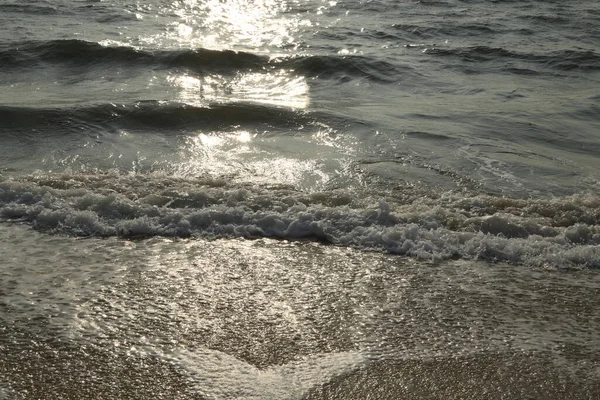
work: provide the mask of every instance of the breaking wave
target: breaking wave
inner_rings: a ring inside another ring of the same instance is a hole
[[[98,171],[78,174],[40,174],[2,180],[0,184],[0,220],[25,222],[44,232],[81,236],[137,238],[153,236],[213,238],[256,238],[267,237],[293,240],[302,239],[403,255],[433,262],[458,258],[508,262],[540,267],[573,268],[600,268],[600,199],[596,196],[577,196],[549,199],[520,199],[451,192],[437,193],[421,188],[405,188],[386,195],[370,194],[338,190],[314,193],[304,193],[289,187],[234,184],[221,180],[199,179],[185,179],[153,174],[123,174]]]

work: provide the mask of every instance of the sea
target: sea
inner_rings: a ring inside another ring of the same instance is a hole
[[[0,0],[0,400],[106,399],[303,400],[344,399],[600,399],[600,2],[589,0]]]

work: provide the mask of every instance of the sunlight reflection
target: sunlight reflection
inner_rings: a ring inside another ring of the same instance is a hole
[[[281,70],[270,73],[240,73],[233,77],[226,77],[219,75],[210,75],[199,77],[185,74],[168,77],[168,82],[179,90],[178,96],[181,101],[194,106],[208,106],[212,103],[235,102],[243,102],[267,104],[298,109],[306,109],[309,104],[309,89],[306,78],[292,75],[290,71]]]
[[[252,137],[252,136],[249,132],[245,131],[242,131],[237,134],[237,137],[234,136],[235,139],[242,143],[247,143],[251,141]]]
[[[302,30],[319,23],[311,20],[321,11],[335,6],[335,1],[318,0],[314,2],[306,0],[182,0],[163,3],[158,12],[170,20],[164,26],[167,30],[155,36],[145,38],[146,42],[161,48],[177,48],[245,51],[254,54],[268,54],[271,58],[290,54],[302,46]],[[324,171],[320,161],[298,158],[298,153],[286,154],[273,148],[281,145],[280,140],[273,142],[262,137],[258,141],[256,133],[238,128],[232,131],[204,132],[185,138],[182,144],[176,173],[186,176],[208,175],[217,178],[230,178],[246,182],[291,184],[306,187],[324,186],[330,178]],[[278,69],[271,63],[265,63],[265,68],[251,70],[232,67],[227,71],[215,70],[201,74],[179,70],[168,76],[167,83],[175,92],[175,100],[197,107],[208,107],[222,103],[257,103],[270,106],[297,109],[309,108],[309,87],[306,77],[300,76],[292,70]],[[287,143],[279,150],[288,148]]]
[[[303,160],[275,154],[260,148],[254,141],[257,135],[242,129],[237,131],[214,133],[202,133],[186,138],[181,148],[181,161],[177,166],[175,173],[183,177],[204,176],[209,176],[216,179],[228,179],[259,184],[282,184],[316,188],[325,186],[330,179],[316,160]]]
[[[218,50],[229,49],[247,49],[269,51],[267,47],[280,47],[295,43],[294,37],[299,27],[307,23],[300,18],[299,13],[285,14],[296,1],[276,0],[205,0],[201,1],[193,0],[173,1],[167,6],[161,7],[159,11],[162,15],[172,15],[178,18],[168,26],[168,32],[165,37],[169,42],[178,43],[180,47],[200,47]],[[155,43],[163,41],[160,35],[146,38],[147,42]]]
[[[280,46],[293,41],[291,33],[295,30],[295,21],[280,16],[287,8],[286,2],[274,0],[251,1],[237,0],[224,1],[218,0],[213,0],[206,3],[209,11],[205,22],[206,26],[216,28],[215,42],[213,46],[223,42],[220,37],[224,34],[229,38],[234,38],[238,43],[253,47],[260,47],[265,45]]]
[[[166,49],[180,48],[191,49],[202,48],[216,50],[234,50],[275,55],[288,55],[305,46],[303,36],[314,34],[312,27],[318,27],[320,23],[320,16],[337,5],[336,1],[320,0],[181,0],[177,1],[159,0],[150,2],[137,0],[135,9],[131,10],[138,20],[155,21],[153,29],[138,32],[141,36],[130,36],[131,30],[126,26],[120,33],[130,45],[142,48],[146,47]]]
[[[182,37],[187,37],[191,36],[193,32],[193,28],[191,26],[181,23],[177,26],[178,35]]]

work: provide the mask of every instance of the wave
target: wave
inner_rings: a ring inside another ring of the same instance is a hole
[[[593,51],[579,50],[564,50],[547,53],[545,54],[521,53],[505,49],[485,46],[472,46],[474,47],[454,48],[447,48],[435,47],[427,48],[423,53],[438,57],[445,57],[458,58],[467,63],[482,62],[494,62],[508,59],[516,61],[529,62],[536,64],[544,68],[560,71],[569,71],[573,70],[584,71],[600,71],[600,55]],[[518,71],[522,71],[521,67]]]
[[[572,70],[589,71],[600,71],[600,54],[587,50],[564,50],[551,53],[548,57],[540,56],[536,60],[545,64],[545,66],[555,69],[566,71]]]
[[[39,5],[28,3],[30,4],[16,4],[0,4],[0,13],[21,13],[37,15],[46,15],[67,14],[71,14],[66,10],[53,5]]]
[[[0,220],[27,222],[40,231],[78,236],[87,236],[135,238],[152,236],[222,238],[228,237],[298,239],[315,240],[336,245],[388,252],[431,261],[460,258],[507,262],[538,267],[577,268],[600,268],[600,198],[596,196],[577,196],[549,199],[519,199],[450,192],[441,193],[413,187],[399,188],[386,195],[343,190],[314,193],[305,193],[289,187],[235,184],[221,180],[180,178],[157,174],[120,174],[110,170],[74,174],[36,174],[0,181]]]
[[[9,70],[44,67],[44,63],[53,63],[71,67],[90,68],[111,66],[115,67],[130,66],[140,68],[183,68],[196,73],[210,73],[233,74],[247,70],[292,69],[298,74],[306,76],[328,78],[338,76],[349,76],[383,82],[397,81],[399,73],[407,72],[388,62],[361,56],[349,56],[339,55],[331,56],[303,55],[275,58],[240,51],[200,49],[188,50],[143,50],[127,46],[105,46],[98,43],[79,40],[55,40],[46,42],[24,42],[0,49],[0,70]]]
[[[408,67],[400,68],[388,62],[380,60],[375,60],[362,56],[348,56],[344,57],[336,56],[312,56],[287,59],[278,61],[283,67],[299,71],[305,76],[326,78],[351,76],[356,77],[365,77],[372,81],[383,83],[389,83],[398,82],[400,74],[409,73],[414,73],[413,69]]]
[[[68,66],[86,66],[109,63],[123,65],[128,65],[152,67],[162,66],[167,67],[183,67],[198,71],[215,70],[229,70],[258,68],[267,64],[269,58],[242,52],[210,50],[206,49],[165,51],[161,50],[154,51],[142,50],[127,46],[105,46],[98,43],[72,39],[73,40],[56,40],[45,42],[28,42],[12,46],[0,52],[0,60],[5,68],[16,67],[20,68],[26,66],[33,67],[38,66],[42,63],[62,63]]]
[[[141,101],[127,104],[101,104],[77,107],[47,108],[0,106],[0,131],[4,134],[15,134],[15,132],[49,132],[53,134],[57,132],[81,132],[82,127],[102,127],[109,132],[111,128],[155,130],[153,129],[194,129],[202,127],[221,128],[242,124],[267,124],[271,127],[288,127],[297,126],[310,122],[310,117],[306,113],[286,108],[281,108],[258,104],[244,103],[235,103],[213,104],[206,107],[194,106],[179,102],[149,101]]]
[[[492,37],[495,35],[511,34],[526,35],[532,35],[536,32],[531,29],[519,27],[507,26],[500,23],[476,23],[458,24],[454,23],[450,24],[437,24],[431,25],[403,23],[396,23],[391,26],[392,30],[396,32],[407,40],[421,39],[432,40],[440,40],[444,38],[451,37],[463,38],[466,37]]]
[[[567,16],[562,15],[534,14],[527,14],[525,15],[519,15],[517,18],[529,21],[536,23],[542,23],[555,26],[557,25],[569,23],[573,20]]]

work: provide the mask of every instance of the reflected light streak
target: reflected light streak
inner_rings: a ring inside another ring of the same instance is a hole
[[[152,25],[151,29],[145,29],[136,37],[131,37],[128,27],[125,32],[119,32],[129,45],[140,48],[165,49],[181,48],[190,49],[203,48],[217,50],[238,50],[270,54],[289,55],[290,50],[294,52],[303,46],[303,35],[315,33],[310,27],[319,26],[319,15],[336,6],[336,1],[318,0],[187,0],[172,1],[162,0],[154,4],[140,0],[136,0],[136,7],[130,12],[135,13],[137,19]]]
[[[187,74],[172,76],[168,78],[169,83],[179,90],[178,96],[181,102],[200,107],[206,107],[213,103],[244,102],[266,104],[297,109],[306,109],[309,104],[309,88],[305,77],[293,76],[290,72],[283,70],[270,73],[241,73],[232,78],[219,75],[210,75],[198,77]]]
[[[203,48],[217,50],[241,50],[256,53],[267,53],[272,56],[283,49],[297,48],[301,30],[312,25],[307,12],[289,12],[300,4],[305,8],[305,0],[182,0],[164,4],[159,13],[171,18],[166,32],[147,40],[158,47]],[[229,132],[202,133],[186,138],[181,148],[181,161],[176,167],[176,172],[184,176],[209,175],[218,178],[232,178],[247,182],[291,184],[301,186],[322,186],[330,179],[316,160],[305,160],[276,154],[270,146],[262,147],[253,134],[243,130]],[[306,78],[287,70],[272,69],[249,71],[223,75],[217,74],[198,75],[187,73],[172,75],[168,78],[169,85],[175,89],[177,100],[193,106],[208,107],[217,103],[258,103],[278,107],[305,109],[309,106],[309,88]],[[335,2],[317,1],[323,5],[317,9],[333,7]],[[307,5],[314,13],[313,3]]]
[[[300,186],[322,187],[331,179],[322,169],[316,160],[303,160],[294,158],[279,156],[261,149],[253,143],[256,135],[244,130],[238,131],[207,134],[203,133],[186,138],[181,148],[181,162],[176,166],[175,174],[184,177],[209,176],[216,179],[233,179],[242,182],[251,182],[257,184],[280,184]]]
[[[241,0],[210,0],[203,3],[203,7],[207,12],[203,24],[206,29],[215,33],[207,37],[207,44],[213,48],[218,48],[224,44],[231,44],[256,48],[266,46],[282,46],[293,41],[292,33],[297,29],[297,21],[283,17],[279,15],[287,10],[287,2],[278,0],[259,0],[255,1]]]
[[[294,37],[300,28],[306,21],[302,21],[299,14],[287,14],[293,1],[279,0],[184,0],[174,2],[159,8],[159,13],[164,16],[171,16],[176,18],[167,27],[167,32],[157,35],[149,36],[141,40],[148,43],[174,45],[181,47],[195,48],[200,47],[217,50],[230,49],[249,49],[270,52],[269,47],[279,47],[294,44]]]

